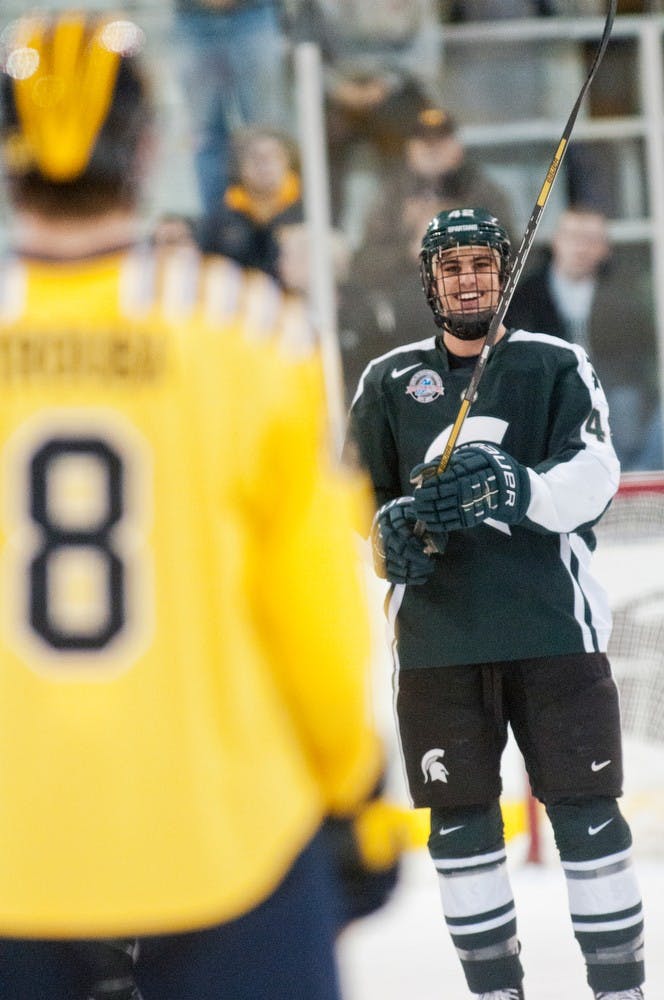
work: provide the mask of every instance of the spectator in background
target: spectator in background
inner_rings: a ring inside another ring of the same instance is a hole
[[[352,316],[353,329],[349,330],[343,326],[338,325],[340,358],[346,403],[350,403],[361,368],[369,358],[366,344],[360,341],[357,335],[358,329],[363,331],[375,325],[372,294],[370,290],[360,289],[358,294],[357,284],[350,281],[351,250],[344,233],[337,228],[330,231],[330,252],[335,284],[335,301],[338,323],[343,325],[345,316]],[[311,256],[309,234],[306,226],[302,223],[281,224],[275,231],[279,250],[278,265],[278,277],[283,287],[289,292],[307,295],[310,290],[311,268]]]
[[[603,296],[610,294],[610,309],[615,307],[614,284],[602,281],[611,251],[607,222],[603,215],[583,206],[571,206],[561,214],[551,239],[551,256],[545,264],[517,285],[508,314],[510,325],[557,335],[580,344],[588,350],[598,334],[596,323]]]
[[[349,277],[339,301],[339,335],[348,403],[352,401],[361,375],[369,361],[404,343],[426,336],[430,321],[430,311],[423,295],[419,269],[419,258],[422,236],[431,218],[447,206],[443,200],[425,194],[405,199],[398,219],[398,229],[390,246],[375,249],[374,254],[381,254],[382,271],[387,280],[372,284],[376,271],[374,259],[368,261],[362,251],[354,256]]]
[[[203,252],[228,256],[245,266],[257,268],[276,277],[278,252],[274,229],[287,222],[301,222],[303,215],[297,148],[294,142],[286,133],[270,128],[255,126],[237,131],[233,137],[234,180],[226,189],[219,205],[201,220],[198,239]]]
[[[395,245],[395,235],[401,231],[401,212],[410,199],[473,204],[484,206],[502,219],[511,236],[514,232],[513,212],[508,194],[490,179],[466,152],[454,117],[442,108],[430,105],[411,120],[403,157],[395,164],[386,178],[368,215],[365,236],[359,251],[366,267],[365,278],[373,287],[389,287],[394,280],[394,251],[402,253],[407,247]]]
[[[662,469],[662,414],[653,397],[655,392],[648,392],[641,382],[628,376],[626,382],[614,384],[607,393],[610,409],[614,446],[621,463],[621,471],[626,472]]]
[[[326,66],[334,73],[338,64],[370,61],[374,69],[384,65],[397,68],[418,80],[425,89],[435,85],[439,68],[440,50],[439,40],[435,31],[440,19],[437,0],[284,0],[288,15],[289,35],[293,41],[312,40],[320,46]]]
[[[550,97],[553,92],[564,105],[573,103],[580,82],[596,55],[596,39],[569,39],[562,47],[560,40],[550,47],[557,55],[548,57],[540,40],[523,38],[518,42],[496,44],[491,38],[474,42],[472,61],[468,60],[464,46],[451,46],[446,55],[446,83],[455,105],[461,114],[492,124],[504,120],[504,91],[510,91],[511,118],[538,118],[551,112]],[[582,202],[613,218],[626,213],[621,203],[623,197],[621,180],[624,170],[624,148],[601,140],[573,142],[567,151],[563,172],[569,202]],[[606,0],[444,0],[441,19],[450,23],[470,23],[551,16],[583,17],[606,15]],[[630,69],[632,44],[629,39],[614,38],[604,58],[603,70],[590,92],[587,109],[591,117],[636,115],[640,102],[636,79]],[[630,3],[623,0],[618,6],[618,13],[630,13]],[[577,65],[561,74],[561,58]],[[643,3],[631,5],[643,13]],[[561,78],[569,85],[561,91]]]
[[[215,209],[229,181],[230,139],[235,130],[248,124],[259,123],[281,128],[290,126],[291,114],[287,98],[286,45],[282,29],[280,0],[175,0],[174,41],[176,56],[180,62],[182,84],[190,118],[202,215]]]
[[[275,236],[278,247],[278,262],[277,273],[280,281],[285,289],[304,295],[309,291],[311,257],[307,227],[302,221],[294,223],[283,223],[275,227]],[[331,260],[336,284],[341,285],[348,279],[350,260],[350,250],[343,233],[338,230],[332,230],[330,234],[330,242]]]
[[[653,318],[637,295],[630,294],[625,282],[621,282],[611,266],[612,251],[607,221],[602,213],[582,205],[572,205],[560,215],[551,240],[550,254],[543,263],[518,283],[506,316],[507,326],[549,333],[580,344],[591,354],[611,407],[614,443],[623,471],[639,467],[644,426],[650,418],[656,403],[655,389],[656,351]],[[632,346],[628,355],[625,351],[626,341]]]
[[[361,258],[353,256],[347,239],[341,230],[335,229],[330,232],[330,251],[335,280],[338,336],[346,404],[350,406],[361,375],[369,361],[402,343],[404,338],[415,339],[425,335],[430,312],[423,296],[418,266],[421,238],[428,222],[440,207],[440,201],[409,200],[404,206],[401,218],[400,253],[394,257],[393,286],[380,288],[368,286],[365,282]],[[275,230],[279,251],[278,275],[283,287],[289,291],[306,294],[309,286],[310,264],[309,236],[305,224],[283,224]]]
[[[439,99],[441,56],[437,0],[292,0],[285,6],[290,7],[289,34],[293,42],[311,40],[318,44],[323,57],[333,222],[344,229],[355,250],[361,241],[366,211],[384,174],[393,159],[401,157],[409,123],[422,108]]]
[[[403,157],[410,124],[432,101],[417,79],[397,68],[368,66],[356,63],[341,66],[328,86],[326,102],[326,118],[333,218],[335,223],[360,232],[362,225],[362,212],[367,207],[353,202],[352,182],[353,172],[359,168],[372,175],[374,191],[395,162]]]

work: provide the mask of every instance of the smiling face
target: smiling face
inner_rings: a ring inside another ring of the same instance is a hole
[[[434,263],[434,270],[438,292],[445,304],[447,312],[467,314],[496,307],[500,289],[498,253],[490,248],[478,246],[456,247],[443,251]]]
[[[501,293],[511,273],[511,247],[508,234],[497,218],[484,208],[456,208],[440,212],[430,220],[423,237],[420,254],[420,274],[423,290],[437,326],[444,331],[443,335],[446,345],[454,353],[465,355],[476,354],[481,350],[499,305]],[[505,329],[502,323],[495,332],[497,337],[504,335]]]
[[[490,247],[478,246],[461,246],[441,251],[432,263],[437,294],[447,321],[446,328],[453,335],[458,331],[486,323],[496,310],[501,290],[500,271],[500,259],[498,253]]]

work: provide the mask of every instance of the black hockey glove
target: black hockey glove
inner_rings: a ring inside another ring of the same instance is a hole
[[[524,518],[530,501],[530,482],[526,468],[497,446],[485,441],[459,447],[453,451],[449,464],[443,473],[437,474],[438,461],[419,465],[412,470],[411,481],[421,485],[415,490],[414,505],[417,518],[432,532],[447,531],[473,527],[490,517],[508,524],[516,524]]]
[[[352,820],[329,818],[325,824],[325,836],[329,843],[341,891],[341,903],[342,909],[339,915],[339,931],[343,930],[351,922],[374,912],[383,906],[388,900],[396,887],[400,870],[399,862],[396,856],[388,866],[377,868],[368,865],[362,855]]]
[[[346,817],[327,817],[323,831],[340,884],[342,908],[340,916],[340,930],[356,919],[375,912],[388,901],[397,885],[401,870],[401,859],[404,851],[412,845],[411,811],[389,802],[377,791],[374,797],[362,805],[354,815]]]
[[[425,552],[426,539],[414,535],[416,519],[412,497],[402,497],[385,504],[378,510],[374,518],[371,535],[374,567],[378,576],[395,584],[409,584],[420,585],[426,582],[434,571],[434,564],[430,555]],[[443,551],[447,538],[446,533],[436,535],[436,547],[439,552]]]

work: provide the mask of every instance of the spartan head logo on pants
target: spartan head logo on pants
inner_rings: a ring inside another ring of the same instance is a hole
[[[442,761],[445,751],[437,747],[426,752],[422,758],[421,765],[425,783],[430,782],[439,781],[447,783],[449,773]]]

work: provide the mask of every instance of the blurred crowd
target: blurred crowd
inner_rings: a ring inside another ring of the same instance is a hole
[[[418,272],[419,243],[429,218],[443,209],[464,205],[485,206],[505,222],[516,251],[539,186],[534,173],[510,172],[466,140],[468,122],[503,115],[511,81],[525,101],[536,101],[547,83],[537,48],[520,47],[518,64],[498,46],[483,46],[471,66],[445,45],[445,25],[509,19],[604,15],[603,0],[175,0],[173,30],[199,202],[195,216],[162,218],[160,233],[268,272],[289,289],[307,292],[311,254],[305,231],[294,88],[294,51],[299,42],[315,41],[322,55],[330,189],[331,239],[344,384],[348,403],[367,362],[393,347],[432,333]],[[557,204],[550,205],[548,235],[536,244],[508,318],[510,322],[586,343],[608,393],[622,469],[660,468],[663,463],[656,338],[648,245],[618,245],[611,239],[611,224],[624,214],[616,177],[619,171],[615,143],[572,143],[558,186]],[[594,86],[590,114],[622,116],[629,84],[617,88],[626,55],[618,41],[607,57],[610,71]],[[571,43],[582,79],[596,43],[582,40]],[[626,0],[618,4],[618,13],[649,13],[660,5]],[[580,254],[586,263],[580,272],[569,262]],[[569,110],[561,104],[554,113],[562,122]]]

